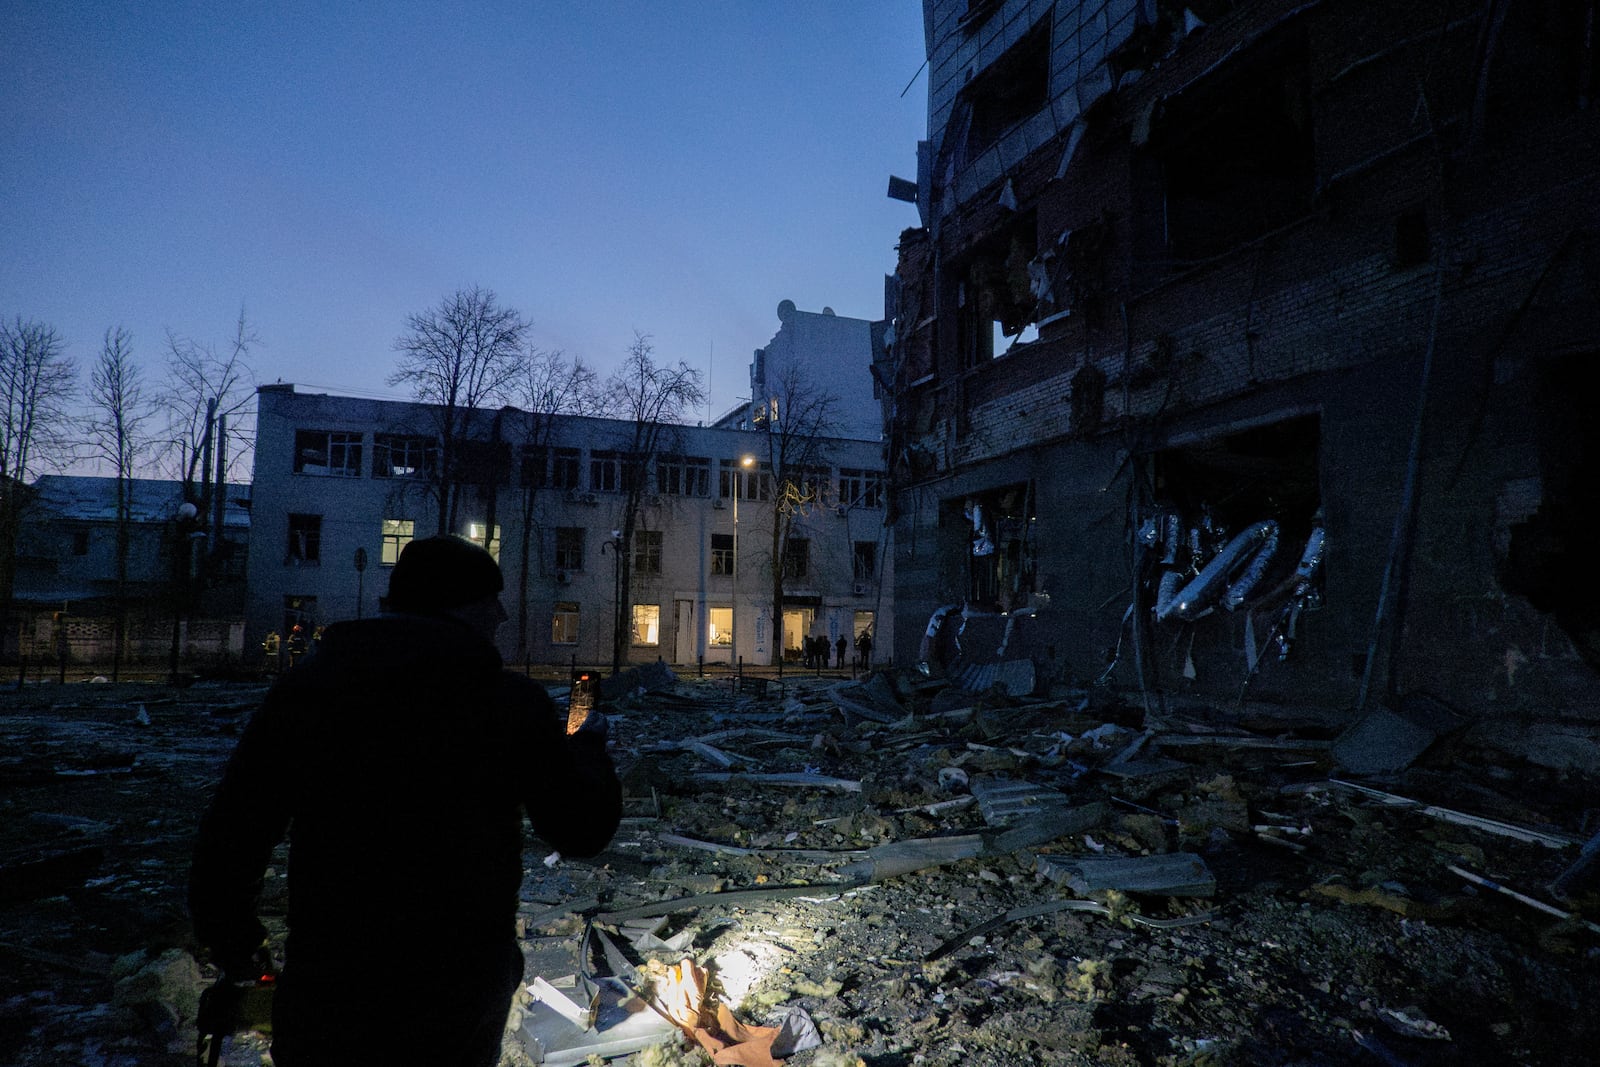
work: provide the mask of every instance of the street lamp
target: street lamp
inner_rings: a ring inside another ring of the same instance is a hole
[[[744,471],[754,466],[756,461],[753,455],[746,454],[740,457],[738,470],[732,486],[733,504],[732,580],[731,610],[731,664],[737,671],[740,667],[738,652],[738,575],[739,499],[743,492],[745,476]]]
[[[602,542],[601,551],[603,556],[607,547],[612,550],[614,569],[613,610],[612,672],[613,676],[620,674],[623,636],[623,621],[621,616],[622,594],[620,571],[622,544],[622,530],[611,530],[611,540]]]

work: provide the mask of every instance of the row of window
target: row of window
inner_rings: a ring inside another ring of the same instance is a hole
[[[518,476],[521,487],[620,492],[634,488],[643,475],[640,465],[619,451],[590,451],[586,487],[583,483],[582,450],[568,447],[523,446],[519,455]],[[772,472],[760,466],[745,471],[736,460],[682,455],[662,455],[655,460],[655,492],[670,496],[710,497],[714,462],[718,473],[717,493],[721,497],[768,501],[774,492]],[[294,472],[318,476],[362,478],[363,474],[363,435],[356,431],[302,430],[295,432]],[[428,478],[438,472],[439,450],[436,439],[417,435],[374,434],[370,475],[374,478]],[[840,467],[836,501],[844,506],[883,507],[883,480],[880,471]],[[800,471],[788,481],[804,501],[822,501],[831,485],[830,471],[820,468]],[[492,469],[497,462],[495,455],[475,455],[480,451],[494,452],[494,446],[484,442],[462,442],[462,465]],[[500,463],[509,466],[508,446],[498,446],[508,454]]]
[[[288,519],[286,562],[305,564],[321,563],[321,514],[290,513]],[[552,566],[559,572],[575,573],[586,570],[587,527],[557,527],[554,531]],[[664,531],[639,530],[633,536],[633,572],[642,575],[661,575],[664,555]],[[380,562],[387,567],[396,564],[402,549],[416,536],[414,519],[383,519],[380,524]],[[733,575],[736,562],[732,534],[710,534],[710,572],[714,575]],[[810,539],[790,537],[783,562],[785,577],[798,579],[810,576]],[[852,543],[853,575],[854,581],[870,581],[877,576],[877,544],[869,540]],[[484,524],[472,523],[467,532],[470,539],[482,544],[485,532]],[[498,561],[501,531],[497,524],[490,540],[490,551]]]

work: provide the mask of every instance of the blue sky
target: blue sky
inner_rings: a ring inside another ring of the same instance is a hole
[[[404,318],[463,286],[482,285],[528,315],[538,347],[565,350],[608,372],[638,330],[652,335],[658,358],[710,369],[711,409],[720,414],[744,391],[750,353],[777,332],[777,303],[877,319],[899,232],[917,221],[914,207],[885,197],[889,174],[915,178],[915,142],[925,135],[922,16],[916,0],[498,3],[35,2],[0,0],[0,269],[0,313],[54,324],[85,374],[108,325],[132,330],[136,355],[156,374],[166,329],[223,347],[242,305],[263,342],[254,359],[257,378],[384,396]]]

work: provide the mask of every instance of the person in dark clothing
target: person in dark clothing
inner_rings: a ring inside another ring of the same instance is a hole
[[[844,665],[845,658],[849,645],[848,639],[842,635],[838,637],[835,644],[836,656],[836,661],[835,666],[841,669]]]
[[[867,669],[870,665],[873,642],[869,630],[863,630],[856,640],[856,645],[861,667]]]
[[[266,867],[276,844],[289,832],[288,936],[273,1003],[273,1058],[278,1067],[373,1062],[458,1067],[493,1067],[523,964],[515,933],[526,811],[535,833],[561,853],[591,857],[608,845],[621,816],[621,788],[605,746],[605,720],[595,712],[571,733],[540,685],[504,670],[492,636],[503,619],[500,570],[485,550],[460,538],[438,537],[408,543],[394,569],[383,615],[328,626],[316,654],[278,680],[248,724],[200,825],[188,899],[197,935],[227,976],[259,974],[266,931],[255,913]],[[403,1024],[375,1053],[372,1023]]]

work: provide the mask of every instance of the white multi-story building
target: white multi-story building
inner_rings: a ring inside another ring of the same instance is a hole
[[[425,405],[300,392],[278,383],[260,389],[245,647],[256,647],[267,633],[375,614],[387,589],[389,571],[407,541],[444,530],[482,541],[487,531],[506,578],[504,602],[511,619],[498,634],[502,652],[511,662],[609,664],[617,603],[626,600],[630,662],[773,664],[781,654],[774,639],[771,527],[777,515],[764,431],[672,425],[642,476],[645,490],[633,539],[631,589],[618,597],[616,549],[630,477],[631,421],[478,410],[454,465],[466,486],[441,509],[434,410]],[[805,636],[853,639],[870,629],[877,649],[888,650],[892,591],[881,445],[875,440],[828,439],[821,452],[829,466],[819,499],[797,511],[785,551],[782,655],[795,660]]]

